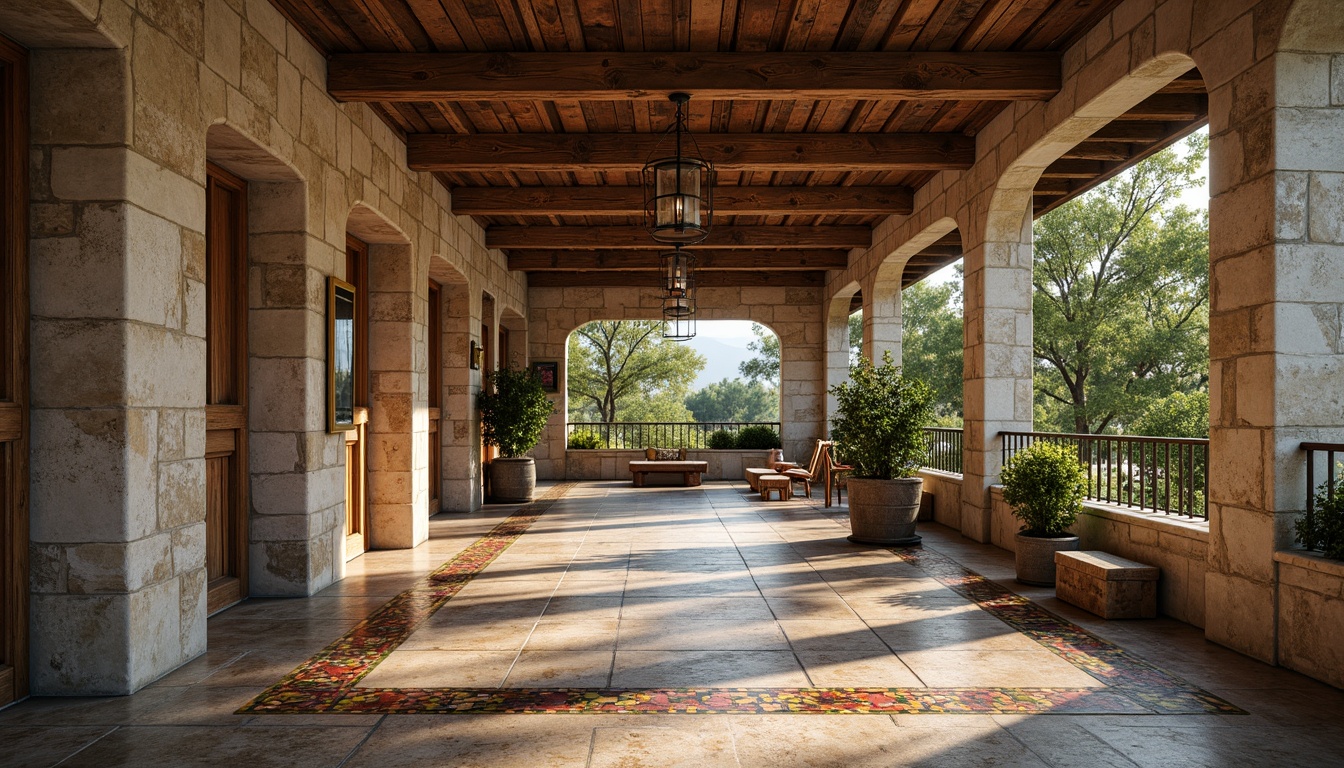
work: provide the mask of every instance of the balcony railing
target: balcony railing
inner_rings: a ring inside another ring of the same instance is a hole
[[[928,456],[925,462],[924,466],[931,469],[958,474],[962,473],[962,444],[963,429],[957,428],[926,427],[925,432],[928,442]]]
[[[1002,457],[1005,465],[1016,452],[1037,441],[1048,441],[1074,446],[1087,470],[1088,499],[1163,513],[1206,519],[1208,490],[1208,440],[1118,435],[1090,435],[1028,432],[999,432],[1003,440]]]
[[[613,423],[593,422],[568,422],[567,427],[567,440],[576,433],[588,432],[597,436],[603,449],[681,448],[692,449],[703,449],[708,447],[708,436],[717,431],[728,431],[736,437],[743,428],[754,426],[766,426],[774,430],[777,435],[780,431],[780,422],[617,422]]]
[[[1329,443],[1303,442],[1299,447],[1307,453],[1306,476],[1306,512],[1308,531],[1313,528],[1318,491],[1323,490],[1327,501],[1333,503],[1338,483],[1338,472],[1342,469],[1338,455],[1344,454],[1344,443]],[[1320,470],[1324,470],[1325,481],[1319,490],[1317,486]]]

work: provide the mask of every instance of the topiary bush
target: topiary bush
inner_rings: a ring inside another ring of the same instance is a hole
[[[737,441],[733,433],[727,430],[716,430],[708,435],[707,444],[710,449],[718,449],[723,450],[737,448]]]
[[[1067,530],[1074,522],[1081,511],[1087,488],[1086,473],[1075,448],[1058,443],[1036,442],[1015,454],[1001,473],[1005,501],[1012,506],[1013,515],[1023,522],[1022,533],[1029,536],[1056,537],[1069,535]]]
[[[743,450],[754,450],[780,448],[782,444],[779,434],[769,426],[761,425],[754,425],[742,428],[738,433],[735,442],[735,448]]]
[[[1310,520],[1304,516],[1295,523],[1297,541],[1307,549],[1319,551],[1326,557],[1337,560],[1344,560],[1344,479],[1335,487],[1333,500],[1330,496],[1328,483],[1322,484],[1317,490],[1313,514]]]
[[[554,409],[540,382],[529,370],[503,368],[489,374],[487,384],[477,395],[477,404],[483,427],[483,438],[486,444],[499,446],[503,458],[516,458],[529,451],[537,444]]]
[[[567,447],[572,450],[576,449],[581,450],[585,450],[600,449],[604,447],[601,437],[596,433],[589,431],[575,431],[568,437]]]

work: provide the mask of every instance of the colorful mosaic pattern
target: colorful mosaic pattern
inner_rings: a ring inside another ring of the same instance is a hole
[[[391,600],[350,631],[240,709],[238,714],[393,713],[481,713],[866,714],[930,713],[1113,714],[1245,714],[1240,709],[1163,671],[937,553],[914,547],[891,550],[898,556],[1105,684],[1102,688],[992,688],[970,689],[902,688],[725,688],[646,690],[610,689],[421,689],[355,688],[359,680],[520,536],[574,484],[556,486],[546,497],[522,508],[406,592]]]

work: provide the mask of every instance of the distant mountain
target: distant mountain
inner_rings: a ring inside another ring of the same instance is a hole
[[[710,337],[697,337],[687,342],[706,358],[707,364],[691,387],[692,391],[698,390],[709,384],[723,380],[740,378],[739,363],[754,357],[753,353],[744,347],[749,340],[744,339],[741,346],[736,346],[722,339]]]

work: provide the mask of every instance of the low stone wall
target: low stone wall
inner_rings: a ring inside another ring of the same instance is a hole
[[[960,530],[962,476],[957,474],[923,468],[919,474],[924,480],[924,494],[932,494],[934,498],[932,520],[943,525]]]
[[[644,450],[583,450],[571,449],[565,451],[565,478],[571,480],[628,480],[632,478],[628,465],[630,461],[645,459]],[[744,467],[764,467],[768,451],[760,450],[692,450],[687,453],[687,460],[708,462],[708,471],[702,475],[702,480],[742,480]],[[660,482],[660,475],[655,475],[654,483]]]
[[[1278,641],[1279,664],[1344,689],[1344,643],[1340,643],[1340,629],[1344,627],[1344,563],[1301,551],[1279,551],[1274,556],[1278,570]]]
[[[1080,548],[1086,550],[1099,550],[1160,568],[1161,576],[1158,586],[1158,611],[1166,615],[1202,628],[1205,621],[1205,595],[1206,555],[1209,537],[1209,525],[1205,521],[1127,509],[1093,502],[1085,502],[1084,512],[1070,530],[1081,538]],[[993,508],[992,544],[1015,552],[1015,536],[1021,526],[1002,496],[1002,486],[993,486],[991,490]]]

